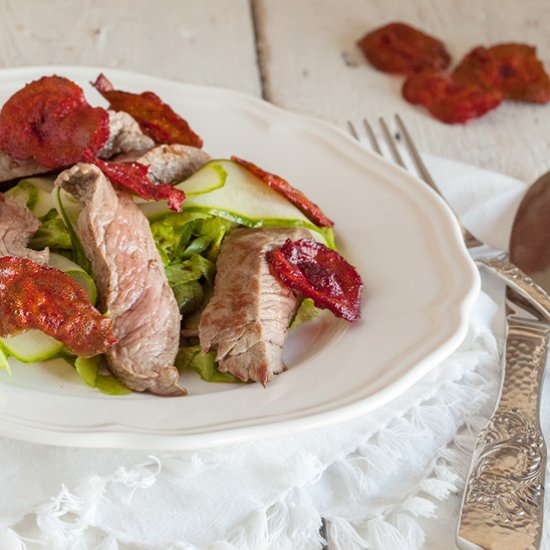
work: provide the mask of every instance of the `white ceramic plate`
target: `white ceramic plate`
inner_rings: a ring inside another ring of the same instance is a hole
[[[110,69],[104,71],[117,88],[132,91],[152,90],[186,118],[205,141],[205,149],[215,158],[237,154],[287,178],[323,208],[334,221],[339,245],[347,258],[356,265],[365,282],[363,319],[352,326],[327,314],[290,335],[285,353],[289,370],[278,377],[265,389],[259,385],[207,385],[191,374],[183,378],[192,395],[182,398],[163,398],[138,394],[120,397],[108,397],[86,387],[66,363],[53,361],[38,365],[14,365],[12,376],[0,371],[0,434],[47,444],[133,448],[179,449],[217,445],[229,442],[275,435],[340,421],[378,406],[406,389],[457,347],[466,332],[468,316],[479,287],[478,275],[465,250],[450,211],[426,186],[400,169],[370,153],[340,131],[321,122],[286,112],[258,99],[221,89],[193,86]],[[0,71],[0,104],[26,83],[45,74],[61,74],[81,84],[91,104],[104,104],[99,96],[89,85],[101,69],[65,67],[35,67]]]

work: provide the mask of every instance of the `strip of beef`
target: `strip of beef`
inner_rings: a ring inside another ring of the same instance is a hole
[[[195,147],[178,144],[172,144],[170,145],[160,145],[146,152],[135,152],[117,157],[116,161],[127,162],[135,161],[149,166],[149,175],[151,180],[155,183],[178,183],[189,177],[210,160],[210,156],[203,150]]]
[[[109,111],[109,124],[110,130],[109,139],[107,143],[97,155],[101,158],[106,159],[119,154],[127,154],[137,151],[141,157],[144,150],[148,150],[154,147],[154,141],[142,133],[137,123],[128,113]],[[0,182],[51,172],[51,169],[43,166],[31,160],[16,160],[0,151]]]
[[[113,111],[109,110],[109,140],[98,154],[101,159],[107,159],[120,154],[127,154],[136,151],[140,152],[151,149],[155,144],[153,140],[141,132],[139,125],[132,116],[125,112],[121,111]]]
[[[78,221],[78,229],[84,250],[91,262],[102,305],[112,319],[114,333],[118,341],[106,354],[111,371],[127,386],[136,391],[148,391],[162,395],[183,395],[187,392],[178,383],[179,373],[174,364],[179,345],[180,315],[174,295],[168,284],[163,265],[152,236],[148,221],[128,193],[115,189],[98,168],[88,164],[79,164],[57,176],[56,183],[77,199],[82,208]]]
[[[299,228],[278,228],[242,229],[232,231],[224,241],[218,258],[214,294],[201,316],[199,327],[200,344],[204,353],[216,349],[219,371],[232,373],[243,381],[253,380],[265,385],[276,374],[285,369],[282,356],[288,325],[296,309],[298,300],[295,294],[281,285],[271,274],[265,257],[267,251],[284,243],[286,239],[297,240],[311,235],[307,230]]]
[[[0,257],[7,256],[14,256],[31,260],[41,265],[48,265],[49,253],[48,249],[41,251],[35,251],[26,247],[29,240],[40,225],[39,221],[28,208],[21,205],[9,197],[0,194]]]
[[[9,181],[15,179],[46,173],[51,170],[31,160],[16,160],[0,150],[0,182]]]

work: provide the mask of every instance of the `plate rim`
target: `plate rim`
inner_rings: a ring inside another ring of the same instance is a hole
[[[376,408],[402,393],[431,370],[436,364],[455,350],[466,335],[469,316],[480,288],[480,276],[465,248],[458,225],[450,209],[442,199],[422,182],[403,169],[369,151],[341,129],[327,122],[281,108],[262,99],[242,92],[215,86],[187,83],[134,71],[84,66],[45,65],[0,69],[0,85],[26,77],[34,79],[40,75],[53,72],[79,74],[83,77],[91,73],[108,72],[113,75],[132,80],[146,79],[149,87],[156,82],[180,87],[193,94],[219,95],[245,106],[251,106],[262,115],[266,111],[273,115],[280,116],[310,130],[336,136],[346,151],[380,165],[404,178],[415,182],[415,191],[438,207],[449,225],[456,249],[455,260],[460,258],[465,277],[461,300],[454,303],[456,314],[454,325],[448,328],[450,334],[440,342],[413,367],[395,381],[368,397],[337,408],[284,420],[278,420],[202,433],[173,435],[137,432],[130,427],[118,426],[122,429],[74,431],[48,428],[12,418],[3,409],[0,402],[0,433],[13,438],[53,445],[87,447],[102,447],[134,449],[191,449],[222,445],[247,440],[278,436],[347,420]]]

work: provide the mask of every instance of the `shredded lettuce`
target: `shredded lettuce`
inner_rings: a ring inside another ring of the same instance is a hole
[[[306,322],[312,319],[318,315],[319,310],[314,304],[313,300],[309,298],[304,298],[301,303],[296,312],[290,324],[290,329],[296,328]]]
[[[202,353],[199,345],[193,345],[180,348],[176,360],[176,365],[180,371],[192,370],[199,374],[202,379],[208,382],[227,383],[243,383],[240,379],[229,373],[222,373],[218,371],[215,359],[215,353],[211,352],[206,354]]]
[[[58,214],[56,210],[52,209],[44,216],[40,218],[41,224],[33,236],[29,244],[30,247],[36,250],[41,250],[48,247],[53,251],[62,250],[71,250],[72,246],[71,236],[65,224]]]
[[[181,261],[181,250],[185,248],[192,237],[197,221],[208,216],[207,214],[182,212],[178,214],[170,214],[151,224],[151,230],[161,257],[165,265],[175,261]]]
[[[22,179],[12,188],[5,192],[5,194],[13,199],[20,204],[32,210],[38,201],[38,191],[34,185],[26,179]]]
[[[198,309],[203,304],[205,296],[203,286],[199,281],[203,279],[212,286],[215,273],[215,267],[214,263],[196,253],[190,258],[181,262],[168,264],[165,269],[169,284],[173,291],[182,315],[187,314]]]
[[[89,358],[77,357],[74,361],[74,366],[76,371],[84,382],[89,386],[97,389],[103,393],[110,395],[123,395],[130,394],[131,390],[124,386],[120,381],[110,374],[104,374],[100,373],[100,369],[102,362],[102,356],[96,356]]]
[[[170,214],[151,224],[152,233],[161,256],[165,265],[180,262],[200,253],[212,261],[216,259],[222,239],[229,230],[236,226],[236,224],[221,218],[203,213],[193,212],[185,212],[178,214]]]
[[[219,252],[221,242],[226,233],[237,224],[221,218],[202,213],[192,213],[184,212],[179,214],[171,214],[151,223],[151,230],[164,265],[169,284],[175,295],[180,311],[184,315],[188,315],[200,309],[204,303],[209,289],[214,284],[215,268],[215,260]]]

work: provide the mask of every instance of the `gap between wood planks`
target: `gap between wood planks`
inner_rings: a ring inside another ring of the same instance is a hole
[[[266,58],[268,54],[267,50],[266,39],[261,22],[264,15],[263,9],[262,0],[250,0],[250,11],[255,44],[256,56],[256,61],[258,69],[261,89],[262,98],[267,101],[271,101],[271,93],[267,71],[267,62]]]

